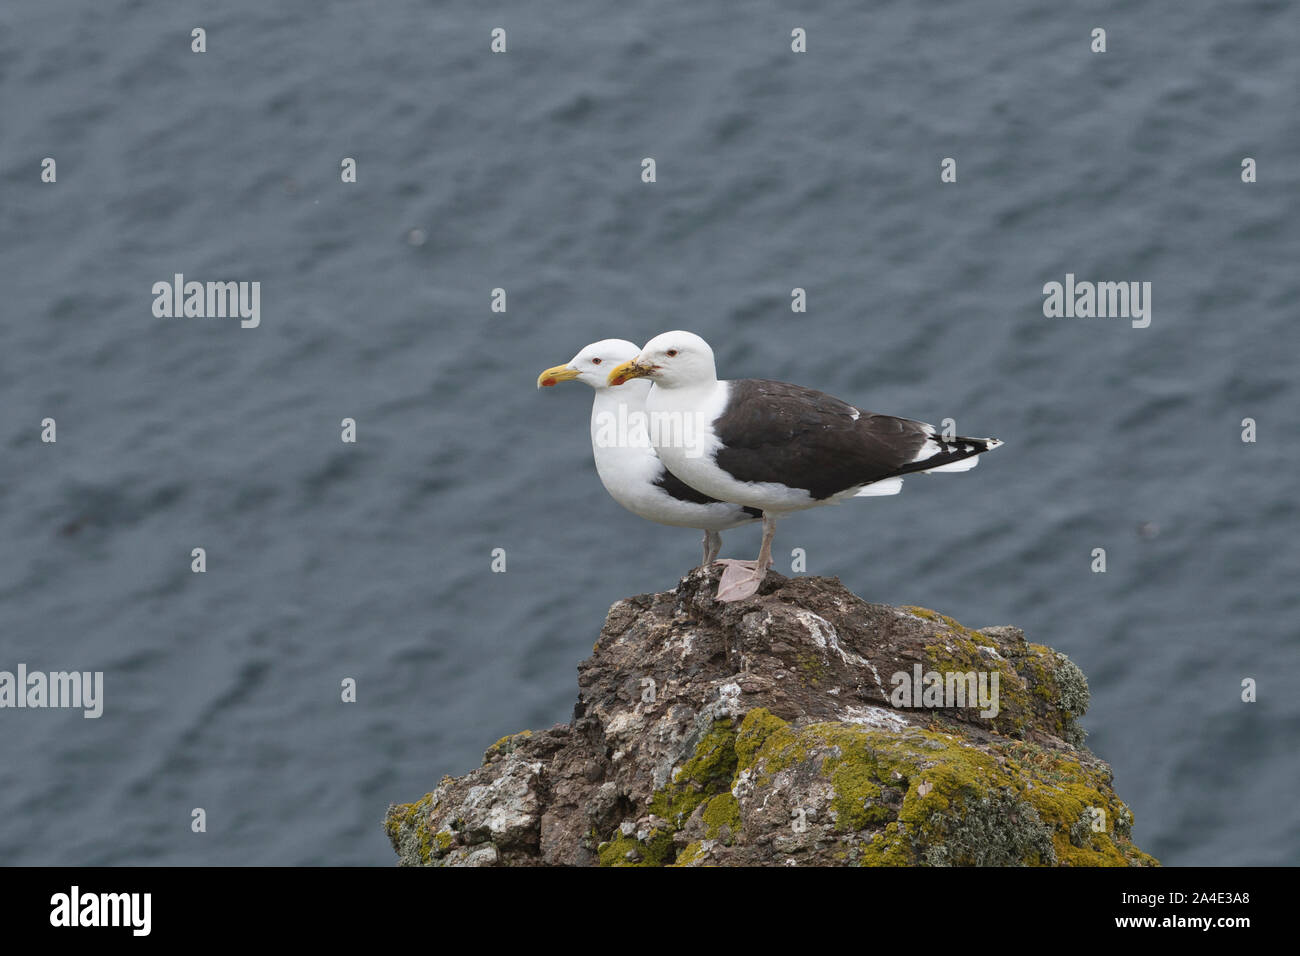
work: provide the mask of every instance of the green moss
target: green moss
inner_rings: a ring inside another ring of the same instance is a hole
[[[737,734],[730,719],[715,722],[698,744],[691,759],[678,770],[672,782],[655,794],[649,808],[650,812],[668,821],[673,827],[681,827],[695,808],[713,795],[729,790],[738,765],[735,745]]]
[[[905,608],[911,614],[943,626],[942,640],[926,646],[928,668],[942,673],[999,670],[999,715],[991,721],[994,731],[1007,736],[1022,736],[1035,715],[1048,717],[1048,724],[1059,735],[1066,737],[1068,713],[1078,716],[1086,709],[1086,682],[1072,663],[1065,671],[1070,687],[1066,693],[1057,674],[1062,670],[1057,658],[1067,659],[1040,645],[1005,646],[983,633],[966,627],[949,617],[924,608],[912,606]],[[1072,708],[1079,705],[1080,680],[1082,683],[1082,708],[1073,713]],[[982,653],[981,648],[997,650],[999,658]],[[1062,696],[1070,696],[1070,703],[1066,705]]]
[[[532,736],[532,730],[525,730],[514,734],[503,736],[485,751],[483,761],[485,765],[498,757],[505,756],[517,749],[522,742]]]
[[[867,865],[1078,865],[1143,864],[1152,860],[1125,841],[1090,832],[1083,842],[1077,824],[1087,805],[1103,807],[1108,817],[1128,819],[1126,810],[1110,788],[1108,778],[1085,767],[1072,756],[1021,744],[1010,760],[969,745],[950,735],[918,730],[899,735],[849,724],[819,723],[795,730],[766,713],[755,718],[754,729],[763,728],[763,738],[750,759],[757,784],[798,763],[814,767],[831,782],[835,830],[843,833],[862,832],[860,862]],[[887,788],[904,795],[897,808],[883,798]]]
[[[426,793],[422,799],[414,803],[392,806],[385,818],[385,830],[395,851],[401,855],[408,854],[416,857],[421,864],[427,865],[435,855],[435,842],[429,828],[429,818],[436,805],[433,793]],[[444,855],[450,845],[449,841],[446,847],[441,847],[438,856]]]
[[[597,853],[600,866],[638,867],[660,867],[674,862],[676,847],[673,839],[676,829],[662,824],[641,840],[633,836],[626,836],[617,830],[609,842],[600,844]],[[627,858],[632,853],[632,859]]]
[[[994,731],[1005,736],[1019,737],[1024,735],[1033,711],[1026,682],[1008,660],[982,654],[979,648],[984,645],[971,639],[967,634],[956,632],[945,635],[945,642],[925,646],[927,671],[935,671],[945,676],[950,673],[989,672],[998,671],[998,714],[988,721]],[[958,625],[960,632],[967,631]]]
[[[801,653],[796,656],[796,667],[801,679],[806,686],[817,687],[825,677],[828,669],[827,662],[815,653]]]
[[[642,847],[640,843],[632,837],[619,834],[614,840],[601,844],[598,850],[599,865],[603,867],[634,867],[651,865],[645,861],[641,853]],[[629,853],[633,858],[629,860]]]
[[[1072,755],[1027,744],[1013,744],[987,752],[950,735],[915,729],[901,735],[850,724],[826,722],[797,729],[764,709],[756,707],[735,730],[730,720],[714,723],[670,784],[653,797],[650,808],[665,824],[644,841],[620,835],[600,848],[601,865],[659,865],[674,861],[672,835],[700,804],[706,840],[742,836],[742,809],[730,792],[736,773],[750,770],[756,787],[770,786],[775,774],[805,765],[830,781],[833,829],[849,838],[842,858],[866,865],[1140,865],[1155,862],[1126,840],[1131,815],[1110,789],[1109,775],[1086,767]],[[1116,824],[1113,834],[1096,832],[1081,823],[1089,806],[1097,806]],[[697,842],[676,856],[676,863],[690,862],[702,852]],[[639,858],[633,863],[626,856],[633,849]]]
[[[696,860],[702,853],[701,843],[697,841],[687,845],[678,856],[674,864],[676,866],[684,866],[689,864]]]
[[[945,616],[933,610],[919,606],[903,606],[902,609],[917,617],[936,623],[945,623]]]
[[[755,708],[746,713],[743,719],[734,746],[739,768],[744,769],[752,767],[757,752],[772,734],[788,728],[788,724],[764,708]]]
[[[672,781],[654,794],[648,809],[649,813],[659,818],[660,824],[642,840],[616,832],[611,841],[600,845],[598,856],[601,866],[661,866],[674,862],[676,851],[674,836],[699,805],[706,803],[706,826],[712,825],[715,833],[725,824],[736,834],[740,827],[739,809],[729,791],[737,770],[736,742],[738,733],[730,718],[714,722],[697,744],[691,758],[679,768]],[[634,849],[640,860],[629,862],[626,855]],[[734,814],[728,807],[723,797],[732,802]]]
[[[887,825],[880,831],[872,836],[871,841],[862,847],[858,863],[864,866],[905,866],[911,862],[910,841],[900,824],[895,822]]]
[[[674,840],[676,828],[664,827],[654,831],[643,844],[648,849],[647,858],[654,866],[662,866],[673,862],[676,855],[676,846]]]
[[[736,726],[731,719],[713,722],[671,781],[651,797],[649,831],[638,838],[616,831],[603,843],[594,827],[589,839],[601,866],[657,866],[689,863],[702,857],[704,840],[677,850],[677,834],[698,808],[706,841],[738,842],[744,839],[744,816],[732,790],[740,773],[747,773],[756,788],[769,787],[783,771],[818,774],[830,783],[830,829],[841,835],[836,860],[864,865],[1159,865],[1130,842],[1132,813],[1113,792],[1109,770],[1084,754],[1043,747],[1026,741],[1004,741],[976,748],[953,735],[914,728],[898,733],[849,723],[825,722],[796,727],[762,708],[755,708]],[[438,820],[433,792],[416,803],[390,807],[384,827],[403,862],[434,863],[454,849],[456,821]],[[1087,706],[1086,683],[1064,656],[1028,651],[1063,694],[1070,715]],[[488,751],[507,754],[522,735],[510,735]]]
[[[739,805],[735,798],[729,791],[715,797],[708,802],[703,809],[702,816],[706,831],[706,837],[710,839],[723,839],[729,846],[735,834],[739,834],[741,827],[741,817]],[[723,827],[728,828],[724,835]]]
[[[1077,721],[1087,709],[1089,698],[1086,677],[1068,658],[1042,645],[1035,644],[1000,646],[988,636],[965,627],[952,619],[924,608],[908,607],[908,612],[943,626],[942,640],[925,647],[927,669],[944,674],[999,671],[999,714],[990,720],[991,729],[1004,736],[1023,738],[1030,726],[1040,727],[1076,746],[1082,745],[1085,736]],[[981,647],[998,650],[999,658],[983,653]]]
[[[834,791],[831,806],[836,815],[836,829],[842,831],[861,830],[873,824],[888,822],[894,817],[895,811],[882,801],[882,769],[865,743],[854,742],[852,746],[840,747],[840,756],[829,757],[823,765],[823,773],[830,775]]]
[[[916,616],[934,623],[941,624],[974,644],[989,647],[996,648],[997,644],[994,640],[978,631],[965,627],[952,618],[929,609],[917,606],[904,606],[902,609]]]
[[[1014,744],[1004,748],[1009,764],[1028,777],[1033,786],[1024,788],[1023,795],[1053,832],[1053,841],[1058,861],[1064,865],[1108,866],[1158,865],[1156,861],[1130,842],[1132,813],[1111,789],[1112,775],[1102,766],[1087,766],[1071,753],[1024,744]],[[1102,829],[1094,833],[1092,808],[1099,810]]]

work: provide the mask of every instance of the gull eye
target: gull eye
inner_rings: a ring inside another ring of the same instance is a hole
[[[602,359],[598,357],[591,359],[592,365],[601,365]]]
[[[666,353],[668,357],[674,357],[678,355],[678,350],[674,349],[670,349]]]

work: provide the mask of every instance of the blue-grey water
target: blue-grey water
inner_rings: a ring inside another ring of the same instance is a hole
[[[535,389],[535,375],[593,340],[688,328],[713,341],[723,377],[770,377],[816,386],[860,405],[1007,441],[973,473],[908,480],[903,493],[795,515],[778,530],[777,557],[804,547],[810,573],[836,575],[868,601],[932,606],[973,627],[1010,623],[1074,658],[1091,679],[1090,746],[1112,765],[1141,846],[1168,864],[1290,864],[1300,860],[1298,777],[1297,301],[1300,287],[1299,17],[1289,2],[856,4],[594,3],[44,2],[0,7],[0,669],[104,671],[105,712],[0,709],[0,862],[11,864],[392,864],[382,812],[473,766],[498,736],[569,719],[581,661],[613,600],[671,586],[699,558],[696,533],[643,523],[605,497],[589,459],[586,388]],[[152,286],[174,276],[261,282],[261,321],[154,317]],[[1066,277],[1152,283],[1151,321],[1044,317],[1042,286]],[[752,557],[757,529],[728,532],[725,552]],[[1107,29],[1107,53],[1090,52],[1092,28]],[[339,181],[343,157],[356,158],[357,183]],[[939,182],[943,158],[957,160],[957,183]],[[191,53],[192,28],[206,28],[207,53]],[[790,51],[793,28],[807,29],[807,54]],[[1258,680],[1258,702],[1241,702],[1243,678]],[[342,419],[356,419],[358,442],[340,442]],[[507,29],[507,53],[488,49],[496,26]],[[807,289],[807,313],[790,311],[793,288]],[[656,159],[657,183],[641,182],[642,158]],[[1258,182],[1242,183],[1242,158],[1258,162]],[[207,572],[191,573],[193,548],[206,549]],[[57,160],[57,182],[41,182],[43,158]],[[506,549],[507,573],[490,571],[494,548]],[[1258,441],[1242,442],[1242,419],[1257,421]],[[357,703],[339,700],[347,677],[357,681]]]

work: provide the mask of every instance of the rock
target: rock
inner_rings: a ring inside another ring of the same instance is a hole
[[[486,750],[482,766],[459,778],[447,777],[415,804],[389,806],[385,828],[402,865],[1157,865],[1129,840],[1133,815],[1113,791],[1110,768],[1084,747],[1080,719],[1089,701],[1086,677],[1062,654],[1028,641],[1017,627],[970,629],[928,609],[867,604],[834,579],[769,575],[757,596],[727,605],[713,601],[718,572],[694,570],[673,591],[630,598],[613,605],[590,658],[579,665],[579,698],[570,724],[508,736]]]

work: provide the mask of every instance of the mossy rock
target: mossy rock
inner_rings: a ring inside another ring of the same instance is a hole
[[[837,859],[864,865],[1094,866],[1152,865],[1156,862],[1129,841],[1133,815],[1112,791],[1109,771],[1088,764],[1080,755],[1017,741],[976,746],[953,735],[915,728],[895,733],[844,722],[789,723],[760,707],[748,712],[737,728],[733,720],[715,721],[671,782],[654,795],[649,807],[661,825],[645,840],[616,833],[598,851],[602,866],[684,864],[700,861],[707,846],[741,844],[748,828],[761,833],[762,824],[746,819],[760,801],[791,781],[815,778],[830,789],[823,838],[841,844]],[[689,842],[678,852],[674,836],[699,807],[705,840]],[[750,801],[734,795],[743,778],[763,797]]]

